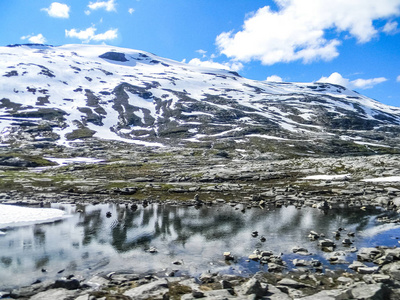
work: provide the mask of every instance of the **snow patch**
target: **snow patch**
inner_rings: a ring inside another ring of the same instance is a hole
[[[364,179],[360,181],[369,182],[399,182],[400,180],[400,176],[391,176],[387,177],[380,177],[378,178]]]
[[[351,174],[343,174],[339,175],[314,175],[308,176],[304,178],[302,179],[304,180],[339,180],[347,178],[351,176]]]
[[[61,210],[57,209],[45,208],[32,208],[9,205],[0,204],[0,228],[5,228],[9,227],[22,226],[41,223],[52,222],[59,220],[65,217],[65,212]]]
[[[65,158],[56,158],[48,157],[44,159],[46,159],[56,163],[61,166],[64,166],[69,164],[78,163],[83,163],[87,164],[96,163],[104,161],[105,160],[100,159],[84,157]]]

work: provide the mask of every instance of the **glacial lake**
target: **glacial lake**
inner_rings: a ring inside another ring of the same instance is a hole
[[[289,269],[293,268],[292,259],[297,258],[310,260],[318,259],[324,264],[324,268],[334,269],[341,268],[347,269],[347,265],[331,265],[327,260],[332,254],[320,250],[317,241],[311,241],[308,237],[310,230],[325,234],[326,238],[334,240],[337,245],[336,251],[347,251],[343,258],[350,262],[356,259],[356,254],[348,252],[350,248],[342,245],[341,241],[347,237],[347,232],[355,232],[355,237],[350,237],[354,242],[353,246],[358,248],[378,245],[399,246],[400,228],[393,224],[381,224],[376,221],[377,217],[385,215],[396,215],[377,208],[371,208],[364,211],[358,208],[332,209],[325,212],[316,208],[306,207],[299,209],[293,206],[279,208],[271,207],[248,209],[241,204],[236,205],[218,204],[196,208],[192,206],[180,206],[169,204],[151,204],[146,207],[139,205],[135,211],[123,204],[78,205],[66,204],[52,204],[52,208],[63,209],[66,213],[67,217],[57,222],[2,229],[7,234],[0,236],[0,291],[12,288],[31,284],[36,281],[54,280],[60,277],[72,275],[88,278],[97,274],[124,270],[138,274],[156,272],[166,274],[176,270],[176,276],[187,275],[197,276],[207,271],[235,274],[246,276],[259,271],[268,271],[268,266],[247,259],[255,249],[270,250],[275,254],[281,254]],[[305,248],[313,255],[301,256],[293,253],[291,249],[297,245]],[[225,262],[223,253],[227,251],[231,252],[236,260]],[[336,240],[333,233],[340,227],[346,229],[341,232],[341,237]],[[258,237],[251,236],[253,231],[258,231]],[[151,253],[150,248],[155,248],[157,252]],[[266,237],[264,242],[260,241],[261,236]]]

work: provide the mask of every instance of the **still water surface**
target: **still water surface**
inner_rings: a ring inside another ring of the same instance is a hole
[[[153,204],[146,207],[140,206],[134,211],[124,205],[113,204],[85,205],[53,204],[51,208],[58,208],[66,211],[68,217],[59,222],[12,228],[8,228],[5,235],[0,237],[0,290],[18,286],[28,285],[37,280],[46,280],[73,274],[88,277],[101,272],[127,270],[139,273],[179,270],[178,275],[191,275],[196,276],[207,270],[245,275],[262,270],[267,271],[267,266],[245,260],[255,249],[271,250],[276,254],[282,253],[288,267],[292,268],[291,259],[298,257],[290,251],[295,245],[307,248],[313,255],[299,258],[312,259],[319,259],[329,268],[346,267],[346,265],[330,266],[326,259],[332,254],[323,252],[317,247],[317,241],[309,241],[308,236],[310,229],[325,234],[327,238],[334,239],[332,232],[341,227],[346,229],[337,243],[337,251],[349,250],[340,243],[348,231],[356,232],[353,246],[359,247],[380,245],[397,246],[400,229],[393,225],[379,225],[376,221],[377,216],[388,214],[378,209],[363,211],[359,209],[333,209],[326,212],[309,207],[298,209],[293,206],[278,208],[253,208],[242,211],[243,206],[216,205],[209,207],[204,206],[198,209],[193,207]],[[237,260],[229,264],[224,261],[223,252],[230,251]],[[351,262],[355,258],[355,254],[349,254],[344,258]],[[147,250],[154,246],[158,253],[151,253]],[[254,237],[250,234],[257,230],[260,236]],[[260,241],[261,236],[266,238],[265,242]],[[183,264],[175,265],[176,260]]]

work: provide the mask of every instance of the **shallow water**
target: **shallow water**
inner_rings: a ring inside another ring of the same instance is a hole
[[[196,276],[207,270],[245,275],[262,270],[267,271],[267,266],[263,266],[256,262],[248,262],[247,258],[255,249],[271,250],[276,254],[281,253],[289,268],[293,267],[291,262],[293,258],[319,259],[324,263],[326,268],[346,268],[347,265],[330,266],[326,259],[332,254],[323,252],[317,246],[317,241],[310,241],[307,236],[310,230],[314,230],[334,240],[332,232],[341,227],[346,229],[337,243],[336,251],[349,250],[340,243],[348,231],[356,232],[354,244],[357,248],[380,245],[397,246],[400,235],[400,228],[392,225],[380,225],[376,223],[376,217],[383,214],[390,214],[379,209],[364,211],[357,209],[333,209],[326,212],[309,207],[298,209],[293,206],[266,209],[254,208],[242,211],[243,206],[216,205],[197,209],[193,207],[153,204],[146,207],[139,206],[136,211],[119,204],[82,205],[53,204],[52,207],[65,210],[69,217],[54,223],[43,224],[4,229],[6,235],[0,236],[0,290],[18,286],[28,285],[38,280],[51,280],[72,274],[87,277],[97,273],[124,270],[140,273],[179,270],[178,275],[191,275]],[[307,248],[313,255],[304,257],[293,254],[291,250],[295,245]],[[235,258],[235,262],[226,263],[222,254],[229,250]],[[351,263],[355,258],[355,254],[347,254],[344,258]],[[252,231],[259,231],[259,237],[252,237]],[[156,247],[157,253],[148,252],[150,247]],[[180,261],[182,265],[174,265],[175,261]],[[265,242],[260,241],[261,236],[266,238]],[[107,217],[107,212],[111,212],[111,217]]]

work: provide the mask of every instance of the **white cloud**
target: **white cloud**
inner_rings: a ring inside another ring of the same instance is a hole
[[[43,8],[42,10],[47,12],[49,16],[57,18],[69,18],[69,14],[70,8],[68,5],[57,2],[53,2],[49,7],[50,8]]]
[[[387,81],[386,77],[382,77],[367,79],[357,79],[350,81],[349,79],[345,78],[340,74],[336,72],[334,72],[328,77],[322,77],[317,81],[319,82],[323,82],[341,85],[351,89],[367,89],[372,88],[376,85],[383,82]]]
[[[376,85],[383,82],[387,81],[388,80],[384,77],[378,77],[380,78],[362,79],[357,79],[350,82],[355,88],[366,89],[372,88]]]
[[[373,24],[374,20],[389,18],[400,14],[400,1],[396,0],[334,0],[273,0],[279,5],[279,11],[273,11],[268,5],[261,8],[245,20],[242,30],[238,32],[222,32],[216,39],[216,43],[221,53],[236,60],[247,62],[254,60],[259,60],[264,64],[269,65],[280,62],[289,62],[300,60],[306,63],[316,60],[330,61],[339,55],[338,47],[341,43],[339,34],[334,38],[330,38],[326,35],[326,31],[333,32],[332,29],[339,33],[344,32],[353,37],[360,43],[368,42],[379,33]]]
[[[22,40],[26,40],[27,39],[30,43],[39,44],[44,44],[46,42],[46,38],[41,34],[36,34],[38,35],[32,35],[22,36],[21,38]]]
[[[115,0],[108,0],[110,1],[105,1],[89,2],[88,6],[90,10],[104,9],[107,11],[116,11],[115,2]]]
[[[210,68],[214,68],[227,70],[234,71],[238,71],[243,68],[243,65],[239,62],[229,62],[221,64],[210,60],[206,61],[202,61],[198,58],[194,58],[188,62],[188,64],[198,66]]]
[[[399,32],[398,25],[398,23],[394,21],[392,22],[387,22],[383,28],[382,31],[388,34],[395,34]]]
[[[87,43],[93,40],[96,41],[101,41],[110,40],[114,39],[118,37],[118,29],[111,29],[103,33],[97,34],[94,33],[98,30],[95,26],[93,26],[83,30],[72,29],[70,30],[65,30],[65,35],[66,37],[75,38],[79,39],[86,43]]]
[[[397,82],[400,82],[400,74],[396,79]]]
[[[93,36],[93,40],[97,41],[112,40],[117,38],[118,36],[118,30],[116,29],[111,29],[103,33],[99,34]]]
[[[133,8],[129,8],[128,12],[130,13],[128,14],[133,14],[134,10],[135,11]]]
[[[204,59],[206,56],[207,51],[200,49],[195,51],[195,52],[199,53]]]
[[[328,83],[335,84],[350,88],[350,83],[349,79],[343,78],[342,75],[337,72],[333,72],[329,77],[322,77],[317,81],[319,82],[323,82]]]
[[[266,81],[277,82],[282,82],[283,80],[280,76],[276,75],[270,75],[272,76],[268,76],[266,80]]]

